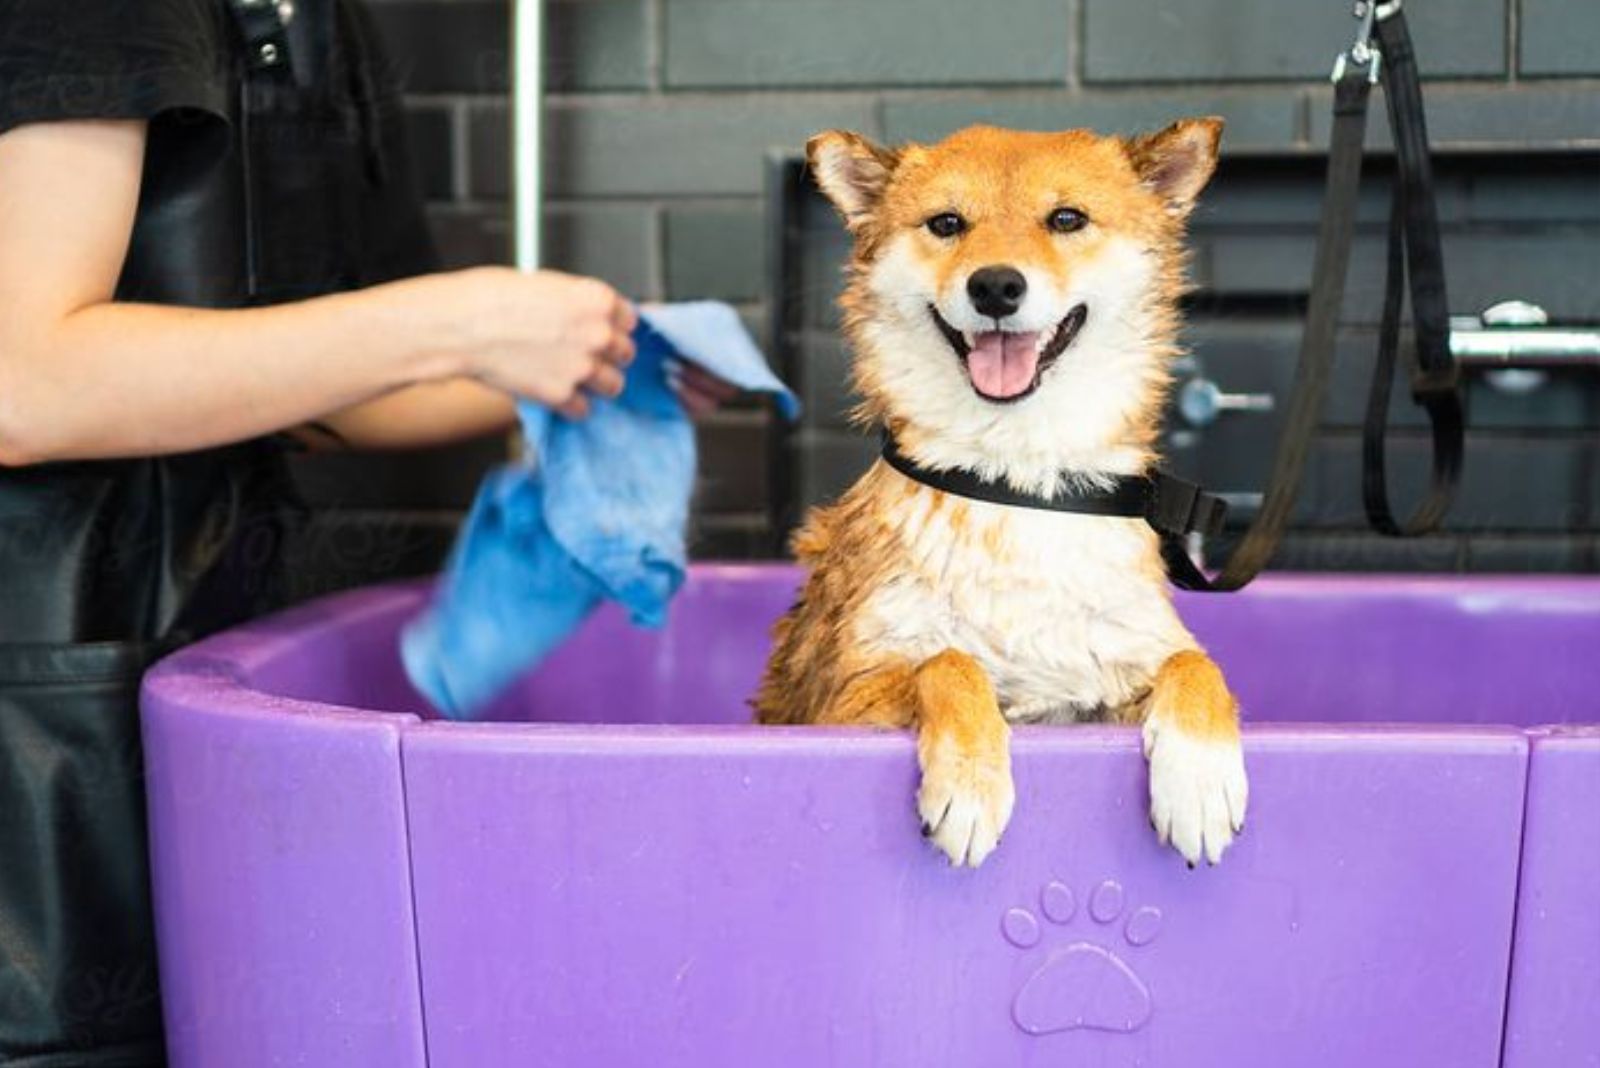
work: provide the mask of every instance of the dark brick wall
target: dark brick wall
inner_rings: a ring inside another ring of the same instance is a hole
[[[1210,224],[1196,268],[1209,291],[1293,300],[1309,268],[1317,150],[1326,140],[1327,68],[1354,32],[1348,0],[999,0],[986,6],[955,0],[549,0],[548,259],[553,266],[602,275],[642,299],[717,297],[735,302],[767,342],[765,184],[767,157],[796,150],[814,130],[839,125],[891,140],[934,137],[973,120],[1044,129],[1083,124],[1113,131],[1155,126],[1181,114],[1216,113],[1227,118],[1229,165],[1208,199]],[[1356,524],[1347,499],[1315,497],[1305,505],[1308,530],[1290,551],[1293,562],[1421,568],[1594,567],[1594,461],[1579,446],[1595,438],[1596,380],[1572,375],[1525,399],[1474,390],[1475,439],[1466,497],[1501,517],[1473,519],[1475,538],[1350,550]],[[1429,84],[1430,128],[1444,150],[1538,150],[1600,140],[1600,4],[1592,0],[1414,0],[1408,7]],[[506,260],[508,7],[498,0],[370,0],[408,87],[417,151],[440,243],[452,265]],[[1539,166],[1539,183],[1528,183],[1513,163],[1468,175],[1442,195],[1451,219],[1454,311],[1476,312],[1487,299],[1523,295],[1572,316],[1600,320],[1600,255],[1595,214],[1600,185],[1594,154]],[[755,409],[728,412],[704,430],[705,475],[694,541],[701,555],[745,554],[769,548],[766,416]],[[421,568],[487,459],[481,449],[385,496],[369,462],[358,467],[375,489],[348,510],[392,532],[395,514],[428,519],[405,564]],[[827,424],[844,399],[826,301],[807,300],[813,316],[801,384],[823,418],[800,436],[817,461],[805,464],[803,494],[825,493],[862,450]],[[1279,382],[1294,320],[1278,315],[1224,314],[1196,323],[1195,342],[1218,379],[1233,388]],[[1244,485],[1262,446],[1235,423],[1204,438],[1205,465]],[[1354,493],[1352,397],[1340,399],[1318,469]],[[830,291],[838,248],[823,240],[808,254],[821,291]],[[1374,274],[1358,272],[1350,307],[1375,308]],[[350,501],[337,477],[318,491],[325,500]],[[1527,492],[1501,501],[1497,470]],[[1357,256],[1369,266],[1378,248],[1374,231]],[[1538,515],[1531,536],[1508,513]],[[1346,364],[1366,358],[1356,337]]]

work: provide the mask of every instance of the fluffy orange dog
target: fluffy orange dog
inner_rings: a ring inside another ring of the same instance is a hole
[[[903,454],[926,469],[963,469],[1039,495],[1148,470],[1175,346],[1186,218],[1215,165],[1221,121],[1195,118],[1131,141],[1080,131],[1037,135],[975,126],[936,144],[886,149],[848,132],[821,133],[807,147],[813,173],[856,239],[843,307],[863,422],[888,429]],[[813,512],[795,544],[810,573],[800,601],[778,625],[776,647],[756,703],[762,722],[915,727],[922,777],[917,802],[925,832],[954,864],[979,865],[995,848],[1013,810],[1009,723],[1104,721],[1143,723],[1152,823],[1188,861],[1217,861],[1242,825],[1247,795],[1235,699],[1172,607],[1156,536],[1144,521],[1052,512],[985,503],[933,490],[880,461],[836,504]]]

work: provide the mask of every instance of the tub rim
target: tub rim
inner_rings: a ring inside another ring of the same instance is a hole
[[[277,715],[390,724],[407,731],[447,731],[462,741],[522,735],[543,747],[645,740],[668,743],[681,738],[699,746],[742,747],[760,737],[762,747],[791,751],[853,740],[855,744],[909,746],[907,733],[867,727],[770,726],[722,723],[657,724],[639,723],[584,724],[525,722],[476,722],[426,718],[410,711],[373,708],[278,694],[254,684],[251,677],[318,631],[393,613],[420,603],[437,579],[428,577],[398,580],[325,595],[207,637],[165,657],[149,670],[141,686],[141,698],[212,715]],[[1324,596],[1331,588],[1355,597],[1434,595],[1456,588],[1462,601],[1540,598],[1541,607],[1596,614],[1600,598],[1600,575],[1460,575],[1274,572],[1251,586],[1270,597]],[[1427,740],[1447,745],[1467,738],[1600,735],[1600,723],[1516,725],[1395,721],[1353,723],[1246,720],[1240,725],[1251,746],[1274,748],[1291,736],[1297,741]],[[1050,751],[1063,744],[1075,749],[1124,749],[1138,746],[1138,727],[1089,724],[1063,731],[1055,726],[1020,725],[1014,728],[1014,745],[1025,751]],[[690,576],[715,576],[719,582],[745,583],[767,578],[776,569],[802,574],[794,563],[709,563],[693,564]]]

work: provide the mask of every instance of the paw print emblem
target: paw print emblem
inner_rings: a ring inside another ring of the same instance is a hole
[[[1001,919],[1001,932],[1007,941],[1022,951],[1041,947],[1042,960],[1019,988],[1012,1005],[1012,1019],[1021,1031],[1036,1036],[1081,1029],[1131,1033],[1146,1025],[1154,1009],[1150,991],[1130,960],[1160,936],[1162,913],[1152,905],[1129,910],[1122,884],[1107,878],[1091,891],[1081,920],[1078,900],[1069,886],[1055,880],[1043,886],[1036,911],[1025,907],[1010,908]]]

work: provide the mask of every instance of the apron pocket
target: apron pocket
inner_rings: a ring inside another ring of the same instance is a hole
[[[149,885],[137,687],[154,650],[136,643],[79,643],[71,644],[0,644],[0,1065],[113,1065],[162,1063],[157,965]]]

